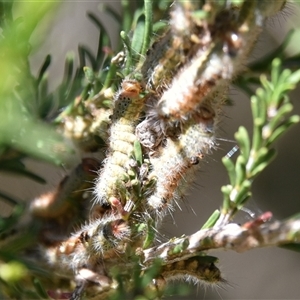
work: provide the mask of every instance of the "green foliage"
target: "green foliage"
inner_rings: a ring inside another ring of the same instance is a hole
[[[222,187],[224,198],[222,213],[231,219],[235,213],[242,208],[251,195],[251,185],[255,177],[261,173],[270,163],[274,159],[275,151],[272,147],[274,142],[281,135],[294,124],[300,121],[299,116],[295,115],[290,116],[293,107],[287,94],[290,90],[294,89],[296,85],[300,80],[300,74],[299,70],[292,73],[289,69],[282,71],[280,59],[273,59],[272,66],[269,82],[266,75],[262,74],[260,78],[261,82],[262,88],[257,89],[256,95],[251,97],[251,103],[254,129],[253,130],[253,137],[251,142],[247,129],[241,126],[235,136],[241,154],[237,158],[235,165],[230,158],[224,157],[223,162],[228,172],[230,180],[230,185]]]
[[[45,99],[39,99],[39,92],[43,85],[42,78],[50,59],[47,57],[41,69],[40,74],[36,77],[31,74],[28,58],[30,54],[31,46],[31,37],[34,30],[46,13],[54,9],[55,3],[51,2],[37,1],[29,3],[21,2],[14,3],[14,9],[16,14],[21,13],[22,17],[14,18],[12,10],[13,2],[7,2],[5,1],[1,3],[2,12],[0,45],[1,59],[0,65],[1,71],[0,79],[1,83],[0,90],[0,150],[3,155],[8,148],[12,147],[24,153],[59,164],[68,160],[68,157],[73,156],[76,150],[65,142],[64,138],[40,120],[38,112],[40,102],[45,107]]]

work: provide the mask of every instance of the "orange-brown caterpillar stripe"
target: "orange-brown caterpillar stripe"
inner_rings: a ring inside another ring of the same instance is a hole
[[[183,132],[178,139],[174,139],[168,138],[166,146],[160,149],[158,156],[151,159],[153,172],[149,175],[155,175],[157,179],[155,192],[147,199],[148,206],[159,213],[171,206],[173,200],[179,198],[181,192],[179,188],[180,186],[184,186],[182,181],[191,182],[196,165],[203,155],[207,154],[214,146],[214,132],[213,130],[214,118],[213,112],[210,120],[197,119],[196,117],[183,125]]]
[[[218,12],[213,20],[206,18],[198,20],[199,26],[197,33],[191,32],[199,42],[194,44],[193,54],[188,62],[182,66],[170,84],[168,89],[162,95],[157,106],[157,113],[162,117],[175,121],[187,118],[187,114],[192,113],[206,97],[210,96],[216,89],[228,85],[233,78],[243,70],[246,59],[256,40],[266,16],[260,10],[262,6],[259,1],[246,1],[239,7],[233,5],[229,5]],[[276,1],[271,1],[270,5],[274,8],[278,8]],[[197,22],[197,17],[194,17],[194,22]]]
[[[179,261],[168,265],[164,266],[162,272],[162,276],[167,280],[182,279],[188,279],[192,278],[196,282],[198,281],[213,284],[224,282],[224,279],[222,278],[220,270],[215,266],[213,262],[206,262],[200,257],[193,257],[188,259]]]

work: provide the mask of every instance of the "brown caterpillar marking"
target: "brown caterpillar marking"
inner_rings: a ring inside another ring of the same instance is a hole
[[[244,69],[244,63],[257,38],[265,19],[265,15],[260,10],[266,6],[257,1],[245,1],[239,6],[229,5],[225,6],[217,12],[214,18],[201,19],[193,18],[194,23],[198,23],[201,28],[197,33],[189,32],[197,41],[194,45],[193,54],[188,61],[179,71],[163,94],[158,102],[156,109],[158,115],[171,121],[184,120],[188,118],[188,114],[192,113],[205,98],[209,96],[217,89],[223,89],[227,87],[232,79]],[[276,1],[271,1],[270,4],[275,9],[282,6],[277,5]],[[269,9],[268,16],[273,9]]]
[[[192,21],[188,13],[179,5],[175,5],[171,12],[170,29],[157,41],[156,41],[148,51],[146,59],[142,67],[141,71],[148,84],[149,89],[155,88],[157,91],[169,85],[173,76],[177,71],[180,66],[186,62],[188,58],[187,53],[191,45],[190,33],[195,25]]]
[[[221,283],[226,281],[222,277],[220,271],[213,262],[207,262],[203,261],[203,258],[199,257],[193,257],[188,259],[179,261],[168,265],[164,266],[161,274],[165,280],[169,281],[172,280],[183,279],[188,280],[192,280],[196,283],[201,283],[212,284],[212,285]]]
[[[147,200],[148,206],[153,210],[159,214],[164,213],[166,208],[172,208],[172,201],[181,197],[185,186],[193,180],[195,171],[198,167],[197,162],[214,147],[214,121],[215,113],[212,107],[208,110],[204,108],[196,113],[193,118],[182,126],[182,134],[177,138],[168,138],[166,146],[160,149],[157,157],[151,158],[153,172],[150,176],[153,174],[157,177],[156,188],[154,192]],[[214,106],[211,102],[210,106]]]

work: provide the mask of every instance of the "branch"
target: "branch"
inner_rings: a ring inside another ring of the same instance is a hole
[[[292,243],[300,243],[300,218],[296,219],[289,219],[283,222],[278,221],[258,226],[253,222],[254,226],[247,226],[247,223],[241,226],[235,223],[228,224],[220,228],[202,229],[191,235],[180,238],[172,239],[165,243],[160,245],[143,251],[144,255],[144,263],[148,265],[158,258],[163,260],[163,264],[167,264],[194,256],[202,251],[214,249],[226,249],[233,250],[237,252],[243,252],[251,249],[272,246],[281,246]]]

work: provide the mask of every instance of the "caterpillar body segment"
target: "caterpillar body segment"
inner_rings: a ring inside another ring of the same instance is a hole
[[[171,263],[166,264],[161,266],[159,275],[151,282],[153,283],[148,284],[146,288],[149,295],[155,295],[160,298],[164,296],[164,293],[168,285],[172,282],[176,280],[182,280],[205,286],[219,286],[227,281],[223,279],[221,272],[215,264],[218,260],[214,257],[206,256],[193,256],[193,257]],[[145,273],[146,275],[148,270],[146,267]]]
[[[116,95],[115,100],[115,104],[111,120],[112,122],[110,132],[108,155],[106,159],[103,167],[99,174],[94,191],[96,203],[108,203],[110,198],[115,197],[119,198],[120,196],[118,190],[122,184],[122,180],[126,174],[129,167],[129,162],[133,152],[133,145],[135,140],[137,139],[135,135],[135,127],[144,106],[144,99],[142,95],[142,87],[140,83],[135,80],[125,80],[122,82],[120,91]]]
[[[172,6],[169,31],[150,49],[142,70],[145,77],[149,88],[153,90],[147,99],[145,120],[136,127],[136,134],[144,148],[151,154],[155,153],[168,134],[167,130],[175,126],[178,122],[183,122],[189,119],[193,113],[207,98],[211,98],[219,91],[226,92],[230,83],[245,67],[247,58],[260,32],[266,18],[274,13],[284,5],[285,1],[246,1],[239,3],[206,1],[204,5],[199,2],[191,1],[178,1]]]
[[[213,262],[208,262],[204,261],[202,257],[193,257],[188,259],[175,262],[164,266],[161,274],[163,278],[167,281],[178,280],[190,280],[196,283],[201,283],[214,285],[219,284],[226,281],[222,277],[220,271]]]
[[[210,7],[199,7],[198,2],[192,1],[177,1],[171,6],[169,26],[169,30],[157,41],[152,46],[149,50],[143,65],[141,71],[147,83],[148,88],[159,92],[170,85],[173,77],[184,64],[189,61],[199,47],[202,47],[201,43],[205,41],[206,37],[201,24],[202,20],[197,15],[198,12],[207,13]],[[202,41],[198,38],[201,34]]]
[[[163,214],[167,208],[171,209],[173,204],[173,200],[177,200],[183,196],[185,186],[193,180],[195,172],[199,166],[198,163],[206,154],[208,154],[215,145],[214,130],[215,118],[215,111],[211,102],[210,104],[210,110],[205,106],[196,113],[192,119],[182,125],[181,133],[179,137],[167,138],[165,147],[161,147],[156,157],[151,158],[152,170],[150,176],[155,174],[157,180],[154,193],[147,199],[147,203],[151,210],[156,211],[158,215]]]
[[[158,91],[164,88],[170,84],[172,78],[176,72],[176,71],[187,59],[185,49],[189,49],[190,41],[189,33],[193,24],[189,18],[184,16],[186,12],[179,6],[175,6],[174,11],[171,12],[170,29],[159,40],[154,43],[149,51],[148,51],[146,59],[142,67],[141,71],[146,81],[149,88]],[[177,26],[183,22],[182,26]]]
[[[216,90],[223,86],[228,86],[233,79],[244,69],[248,55],[254,44],[267,16],[283,5],[284,1],[278,1],[282,3],[279,5],[274,1],[270,1],[270,10],[265,14],[261,8],[265,6],[258,1],[244,1],[241,5],[229,4],[224,5],[218,4],[218,9],[211,15],[208,13],[207,17],[198,17],[190,11],[182,14],[183,21],[179,24],[193,24],[193,26],[186,25],[186,31],[191,30],[189,34],[192,40],[189,44],[189,52],[184,54],[188,57],[184,64],[179,64],[173,67],[174,71],[174,77],[167,85],[158,101],[157,106],[153,111],[156,111],[160,118],[172,121],[185,120],[200,104]],[[209,6],[215,5],[208,0],[208,4],[203,6],[201,11],[209,10]],[[186,6],[193,6],[188,0]],[[193,19],[189,22],[185,19]],[[173,27],[177,28],[175,24]]]
[[[109,215],[101,219],[95,220],[91,223],[82,227],[80,230],[75,233],[68,239],[60,243],[56,246],[43,251],[43,252],[48,263],[53,266],[68,273],[77,271],[83,267],[88,267],[92,269],[98,264],[105,259],[108,261],[111,259],[118,259],[118,255],[125,252],[128,241],[131,234],[131,229],[127,222],[114,215]]]
[[[184,67],[173,80],[171,87],[164,92],[157,105],[156,109],[158,114],[163,118],[174,120],[187,119],[187,113],[190,113],[197,108],[200,98],[206,97],[210,83],[199,81],[197,86],[199,70],[202,70],[203,66],[210,57],[210,51],[207,51],[206,54],[191,60],[187,67]],[[218,76],[222,65],[218,65],[218,69],[214,69],[214,75],[207,74],[206,77],[214,76],[217,72]]]
[[[141,93],[143,89],[141,85],[138,81],[134,80],[125,79],[121,84],[121,89],[117,93],[115,97],[115,103],[112,118],[112,122],[117,121],[121,124],[129,124],[139,116],[139,110],[135,106],[141,107]]]

